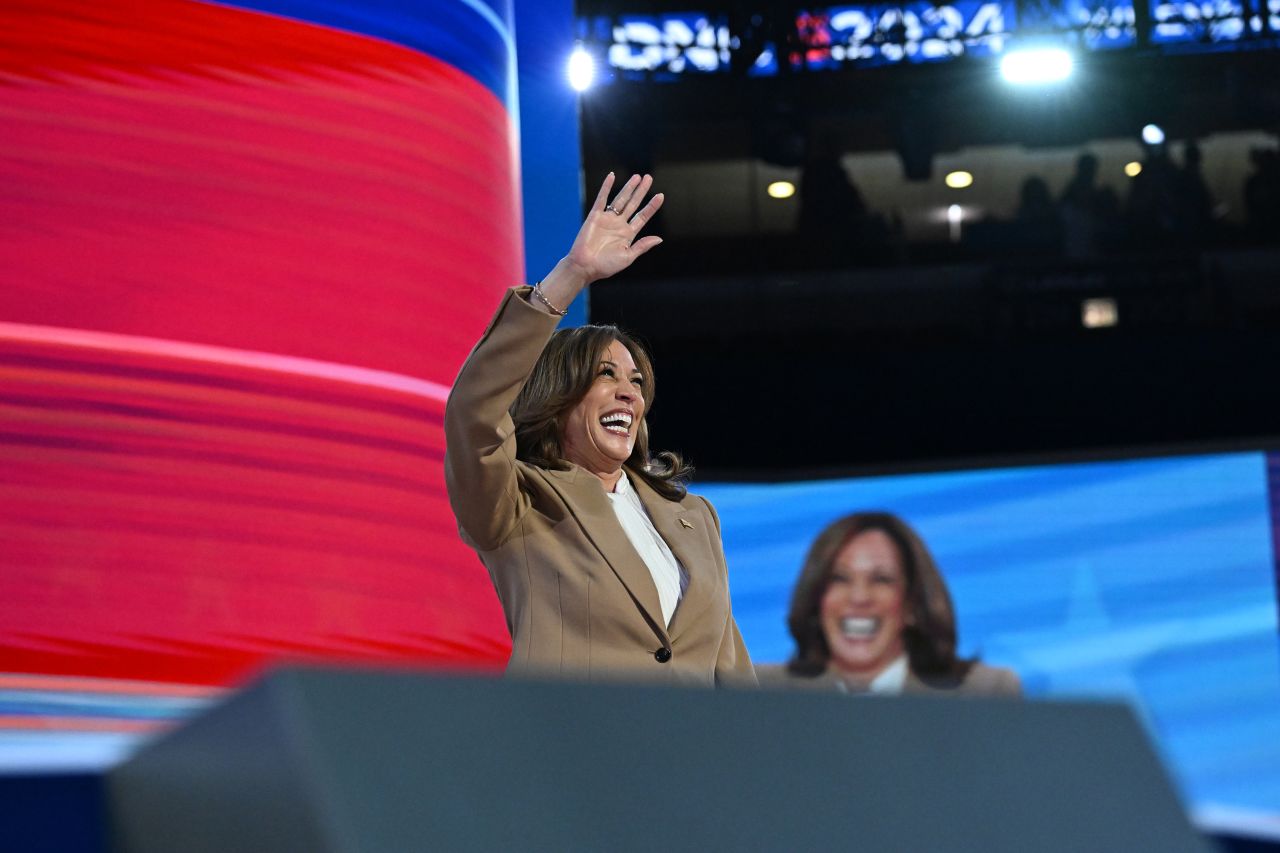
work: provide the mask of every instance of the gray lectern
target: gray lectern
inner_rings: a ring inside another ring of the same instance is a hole
[[[1205,853],[1137,723],[1123,706],[916,698],[874,699],[801,692],[683,690],[437,677],[375,672],[301,670],[276,673],[150,746],[109,776],[113,836],[119,853],[289,853],[425,851],[969,851],[1023,853],[1151,851]]]

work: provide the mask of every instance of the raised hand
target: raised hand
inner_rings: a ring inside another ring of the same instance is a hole
[[[569,262],[582,272],[588,282],[610,277],[629,266],[639,256],[661,242],[661,238],[652,235],[637,239],[640,232],[661,206],[664,198],[662,194],[654,195],[641,210],[641,205],[654,182],[651,176],[633,175],[618,191],[611,202],[605,203],[614,182],[614,174],[610,173],[605,179],[568,255]]]
[[[636,258],[662,242],[660,236],[639,237],[640,232],[661,207],[664,197],[661,193],[656,194],[641,207],[653,183],[652,176],[633,175],[617,192],[612,201],[607,201],[616,179],[611,172],[605,179],[567,255],[542,282],[540,289],[558,305],[567,305],[581,289],[592,282],[612,276],[631,265]]]

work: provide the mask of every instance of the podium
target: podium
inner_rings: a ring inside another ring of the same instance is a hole
[[[272,674],[155,742],[109,774],[108,791],[113,840],[120,853],[471,851],[781,851],[814,850],[1078,853],[1082,851],[1209,851],[1190,825],[1162,768],[1131,713],[1123,706],[918,697],[862,698],[812,692],[706,690],[462,678],[365,671],[288,670]]]

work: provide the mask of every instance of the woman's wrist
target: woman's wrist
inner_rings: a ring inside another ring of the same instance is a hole
[[[544,299],[560,309],[566,309],[576,297],[590,282],[589,276],[567,258],[562,258],[538,285],[538,290]],[[545,310],[551,310],[534,294],[530,302]]]
[[[567,310],[557,306],[549,300],[541,290],[541,282],[533,285],[530,295],[530,301],[532,304],[535,300],[551,313],[562,317],[567,315]]]

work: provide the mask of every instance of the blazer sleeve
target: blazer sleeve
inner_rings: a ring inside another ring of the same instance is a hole
[[[730,609],[716,659],[714,674],[716,686],[749,687],[758,687],[758,682],[756,673],[738,627]],[[705,505],[714,523],[718,542],[721,537],[720,519],[711,502],[699,496]],[[726,574],[726,590],[728,589],[727,568],[721,545],[719,554],[721,565]]]
[[[735,619],[732,615],[728,618],[715,665],[715,686],[748,687],[758,687],[758,682],[756,674]]]
[[[509,289],[483,335],[460,370],[446,404],[444,423],[446,440],[445,479],[450,502],[463,537],[479,550],[491,550],[507,539],[530,504],[520,487],[520,471],[516,459],[515,428],[509,410],[560,319],[527,303],[528,287]]]
[[[1020,678],[1012,669],[998,668],[996,685],[992,692],[996,695],[1018,698],[1022,697],[1022,690]]]
[[[995,697],[1020,698],[1022,694],[1021,682],[1017,674],[1010,668],[990,666],[980,662],[975,662],[963,682],[952,691],[956,694]]]

